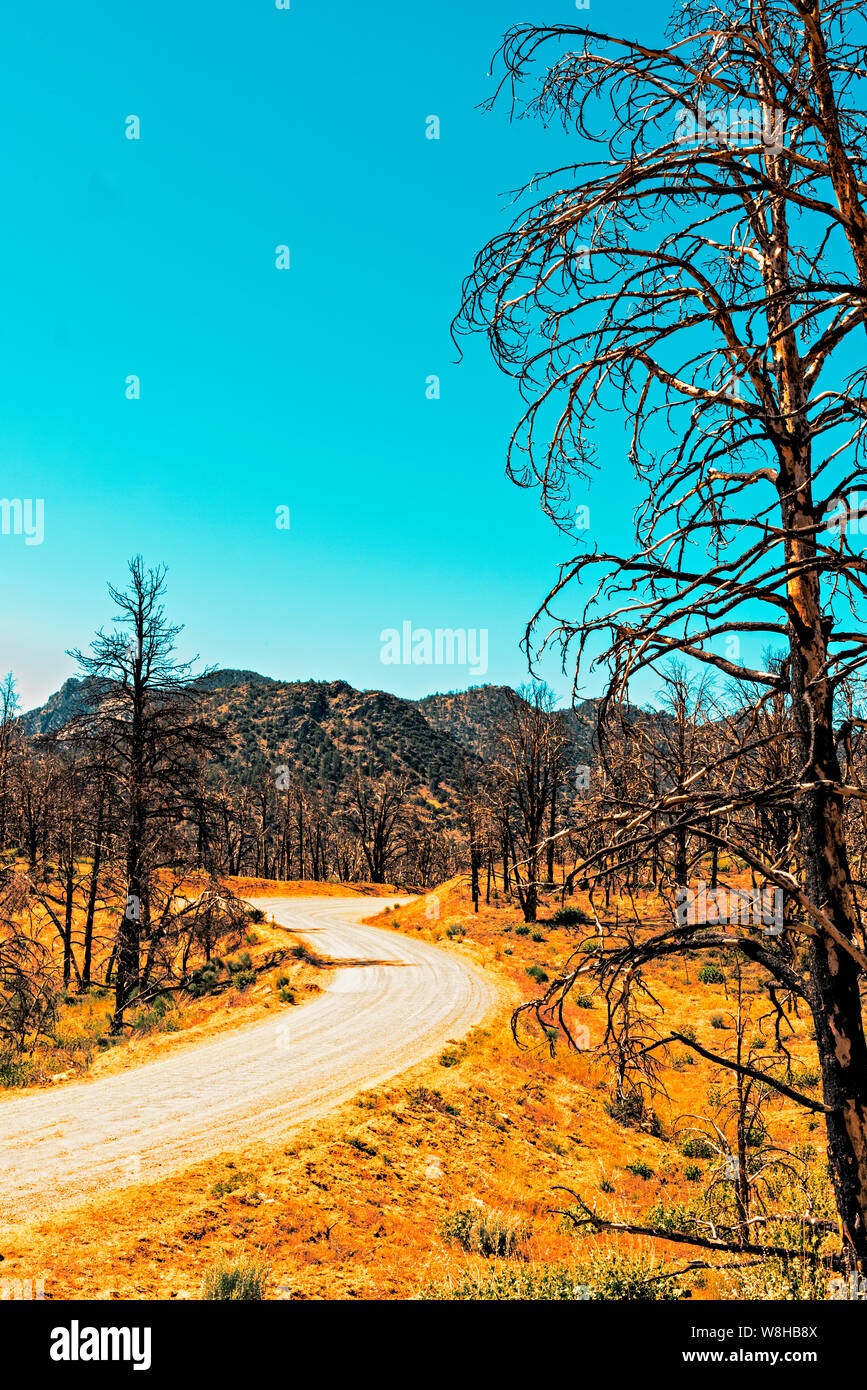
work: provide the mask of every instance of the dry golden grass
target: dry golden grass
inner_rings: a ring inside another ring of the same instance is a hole
[[[219,958],[237,960],[244,952],[257,979],[241,986],[224,970],[216,991],[193,999],[186,990],[170,990],[162,998],[127,1010],[127,1027],[122,1037],[112,1037],[110,1027],[114,1006],[113,988],[97,985],[81,992],[74,983],[60,997],[56,1020],[51,1034],[39,1039],[20,1067],[9,1069],[8,1076],[17,1089],[61,1084],[86,1074],[101,1075],[118,1072],[217,1034],[256,1021],[274,1009],[300,1006],[321,992],[332,964],[305,946],[302,958],[293,957],[292,950],[302,945],[298,935],[268,920],[254,924],[234,950],[224,950]],[[107,955],[104,944],[95,954],[94,979],[104,978]],[[287,1002],[287,991],[295,997],[293,1003]],[[53,951],[59,955],[59,943],[54,942]]]
[[[346,882],[336,882],[284,880],[272,880],[259,878],[228,876],[221,881],[238,896],[243,898],[266,897],[304,897],[319,896],[342,897],[365,896],[380,897],[400,895],[401,891],[393,885],[371,883],[362,881]]]
[[[688,1065],[676,1051],[661,1077],[668,1095],[659,1097],[660,1136],[623,1126],[606,1112],[611,1078],[605,1061],[559,1046],[552,1060],[543,1036],[522,1029],[523,1048],[514,1045],[507,1007],[486,1030],[477,1030],[391,1085],[369,1092],[314,1126],[289,1132],[281,1146],[251,1146],[185,1170],[158,1184],[142,1183],[27,1228],[10,1229],[0,1235],[3,1276],[44,1279],[47,1298],[197,1298],[208,1267],[225,1258],[263,1258],[269,1266],[268,1298],[401,1298],[415,1296],[432,1282],[449,1286],[489,1263],[441,1235],[443,1221],[458,1210],[489,1209],[528,1234],[515,1260],[563,1263],[601,1243],[635,1253],[652,1248],[642,1238],[575,1237],[556,1210],[569,1201],[556,1187],[571,1186],[611,1217],[639,1221],[656,1201],[687,1201],[700,1195],[709,1166],[682,1156],[672,1137],[680,1117],[707,1112],[714,1069],[700,1057]],[[575,948],[575,933],[540,923],[541,941],[514,932],[521,919],[512,906],[484,908],[474,915],[464,882],[456,880],[427,897],[373,919],[388,928],[423,935],[491,970],[514,1001],[539,992],[526,967],[538,964],[552,976]],[[652,982],[671,1026],[693,1025],[699,1041],[720,1052],[732,1036],[711,1023],[732,1004],[723,984],[698,984],[696,960],[655,967]],[[784,1147],[810,1140],[821,1155],[825,1132],[795,1104],[779,1101],[772,1110],[773,1138]],[[793,1017],[794,1054],[802,1063],[814,1059],[804,1021]],[[605,1012],[598,1006],[578,1011],[595,1044],[601,1036]],[[724,1297],[723,1276],[709,1273],[695,1290],[695,1297]],[[693,1252],[654,1241],[654,1253],[685,1265]]]

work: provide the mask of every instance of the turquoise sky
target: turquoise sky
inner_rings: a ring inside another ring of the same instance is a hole
[[[459,367],[449,332],[463,277],[482,242],[507,224],[510,190],[537,170],[575,157],[571,138],[477,108],[491,89],[488,65],[501,34],[516,20],[576,20],[568,0],[443,0],[435,5],[298,0],[282,11],[270,0],[154,0],[143,6],[47,3],[12,7],[5,18],[0,106],[5,204],[0,380],[0,497],[45,500],[45,541],[28,547],[23,536],[0,535],[0,670],[14,669],[25,707],[41,701],[75,669],[64,649],[84,644],[112,612],[104,584],[122,580],[131,553],[169,565],[169,615],[186,625],[185,651],[210,664],[253,668],[283,679],[338,678],[407,695],[527,677],[518,640],[570,544],[542,518],[536,499],[504,479],[505,446],[519,406],[515,385],[498,373],[482,340],[471,341]],[[381,632],[412,627],[487,630],[487,669],[381,663]],[[600,446],[602,468],[588,498],[601,548],[628,543],[632,496],[623,426],[615,419]],[[667,13],[592,1],[592,23],[662,37]],[[440,140],[425,138],[430,115],[440,118]],[[275,268],[280,245],[289,246],[290,269]],[[440,399],[425,398],[431,375],[440,377]],[[140,140],[125,138],[131,115],[140,120]],[[140,399],[126,399],[126,382],[140,378]],[[274,524],[278,507],[289,507],[289,530]]]

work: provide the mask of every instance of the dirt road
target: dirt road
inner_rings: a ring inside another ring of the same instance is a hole
[[[68,1084],[54,1091],[0,1100],[0,1224],[19,1222],[131,1182],[152,1181],[196,1160],[256,1142],[277,1140],[297,1124],[322,1116],[362,1089],[380,1084],[428,1057],[482,1019],[494,1001],[494,991],[482,975],[450,952],[387,930],[360,926],[359,919],[382,909],[389,899],[351,898],[255,899],[276,921],[301,933],[320,954],[354,963],[336,971],[326,992],[308,1006],[284,1009],[265,1020],[119,1074]]]

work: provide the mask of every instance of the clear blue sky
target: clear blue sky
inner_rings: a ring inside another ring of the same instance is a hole
[[[185,624],[184,651],[221,666],[249,667],[283,679],[337,678],[410,696],[479,682],[458,667],[382,666],[380,632],[403,624],[489,630],[487,681],[518,683],[527,676],[518,640],[569,544],[541,515],[536,498],[503,477],[505,446],[519,407],[516,389],[492,364],[483,340],[472,340],[459,367],[449,333],[462,278],[483,241],[506,225],[509,189],[575,154],[567,136],[477,108],[491,88],[488,63],[501,34],[516,20],[584,22],[662,37],[667,11],[599,3],[580,15],[567,0],[444,0],[432,6],[384,0],[292,0],[289,12],[266,0],[153,0],[145,6],[47,2],[5,15],[0,100],[4,202],[3,311],[0,337],[0,497],[45,500],[45,541],[26,547],[21,536],[0,536],[0,672],[14,669],[25,707],[41,701],[75,669],[64,649],[85,644],[111,613],[105,580],[122,581],[130,554],[169,565],[169,615]],[[589,499],[601,548],[628,543],[631,493],[623,428],[614,421]],[[439,141],[425,139],[425,118],[435,113],[442,123]],[[275,247],[290,247],[291,269],[275,269]],[[276,529],[275,508],[290,507],[291,529]],[[441,399],[425,399],[430,374],[441,377]],[[141,378],[141,399],[125,399],[130,374]],[[140,118],[140,140],[124,136],[129,115]]]

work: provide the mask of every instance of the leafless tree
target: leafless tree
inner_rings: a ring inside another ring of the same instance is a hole
[[[374,781],[357,771],[350,781],[346,821],[359,840],[371,881],[376,884],[385,882],[398,845],[401,815],[406,799],[406,785],[403,779],[388,773]]]
[[[70,742],[97,741],[109,752],[114,799],[123,821],[122,837],[126,872],[126,897],[118,929],[113,1028],[123,1027],[124,1013],[140,982],[140,946],[150,919],[153,873],[165,862],[173,862],[181,845],[176,835],[178,825],[188,818],[198,779],[198,758],[214,741],[213,731],[195,717],[200,695],[193,683],[193,663],[178,661],[174,647],[181,628],[168,624],[162,602],[165,585],[165,568],[146,569],[140,555],[130,561],[128,589],[108,588],[117,611],[113,627],[99,630],[88,653],[71,652],[88,680],[88,706],[65,732]]]
[[[595,428],[604,410],[621,409],[631,423],[629,459],[642,492],[632,554],[582,551],[565,565],[527,634],[550,616],[556,638],[576,655],[576,677],[600,648],[608,679],[602,716],[628,701],[630,684],[674,653],[758,693],[756,711],[783,700],[791,752],[776,775],[726,792],[708,767],[681,791],[667,790],[637,812],[623,812],[613,853],[626,854],[682,832],[724,847],[764,881],[785,889],[791,904],[787,941],[807,939],[808,970],[793,968],[790,948],[700,926],[625,947],[621,965],[682,949],[736,948],[760,964],[774,984],[804,998],[812,1014],[821,1068],[831,1170],[845,1247],[862,1268],[867,1264],[867,1057],[860,992],[867,955],[846,840],[846,803],[867,793],[841,776],[837,711],[844,684],[867,663],[867,637],[858,615],[867,563],[857,541],[867,510],[857,490],[864,486],[865,368],[858,365],[867,296],[867,115],[860,104],[866,71],[860,8],[835,0],[821,7],[803,0],[723,0],[711,10],[692,0],[678,9],[665,42],[654,46],[573,26],[513,29],[502,46],[505,90],[514,98],[529,81],[528,111],[577,131],[590,157],[569,169],[534,175],[512,226],[483,249],[467,285],[460,329],[484,328],[500,365],[519,378],[528,406],[510,444],[510,467],[518,483],[539,486],[545,510],[568,530],[571,481],[595,467]],[[798,840],[796,871],[763,853],[741,831],[745,807],[792,808]],[[750,654],[762,642],[779,651],[779,661],[767,667]],[[576,587],[583,596],[578,618],[565,606]],[[538,76],[537,61],[554,47],[556,56]]]

